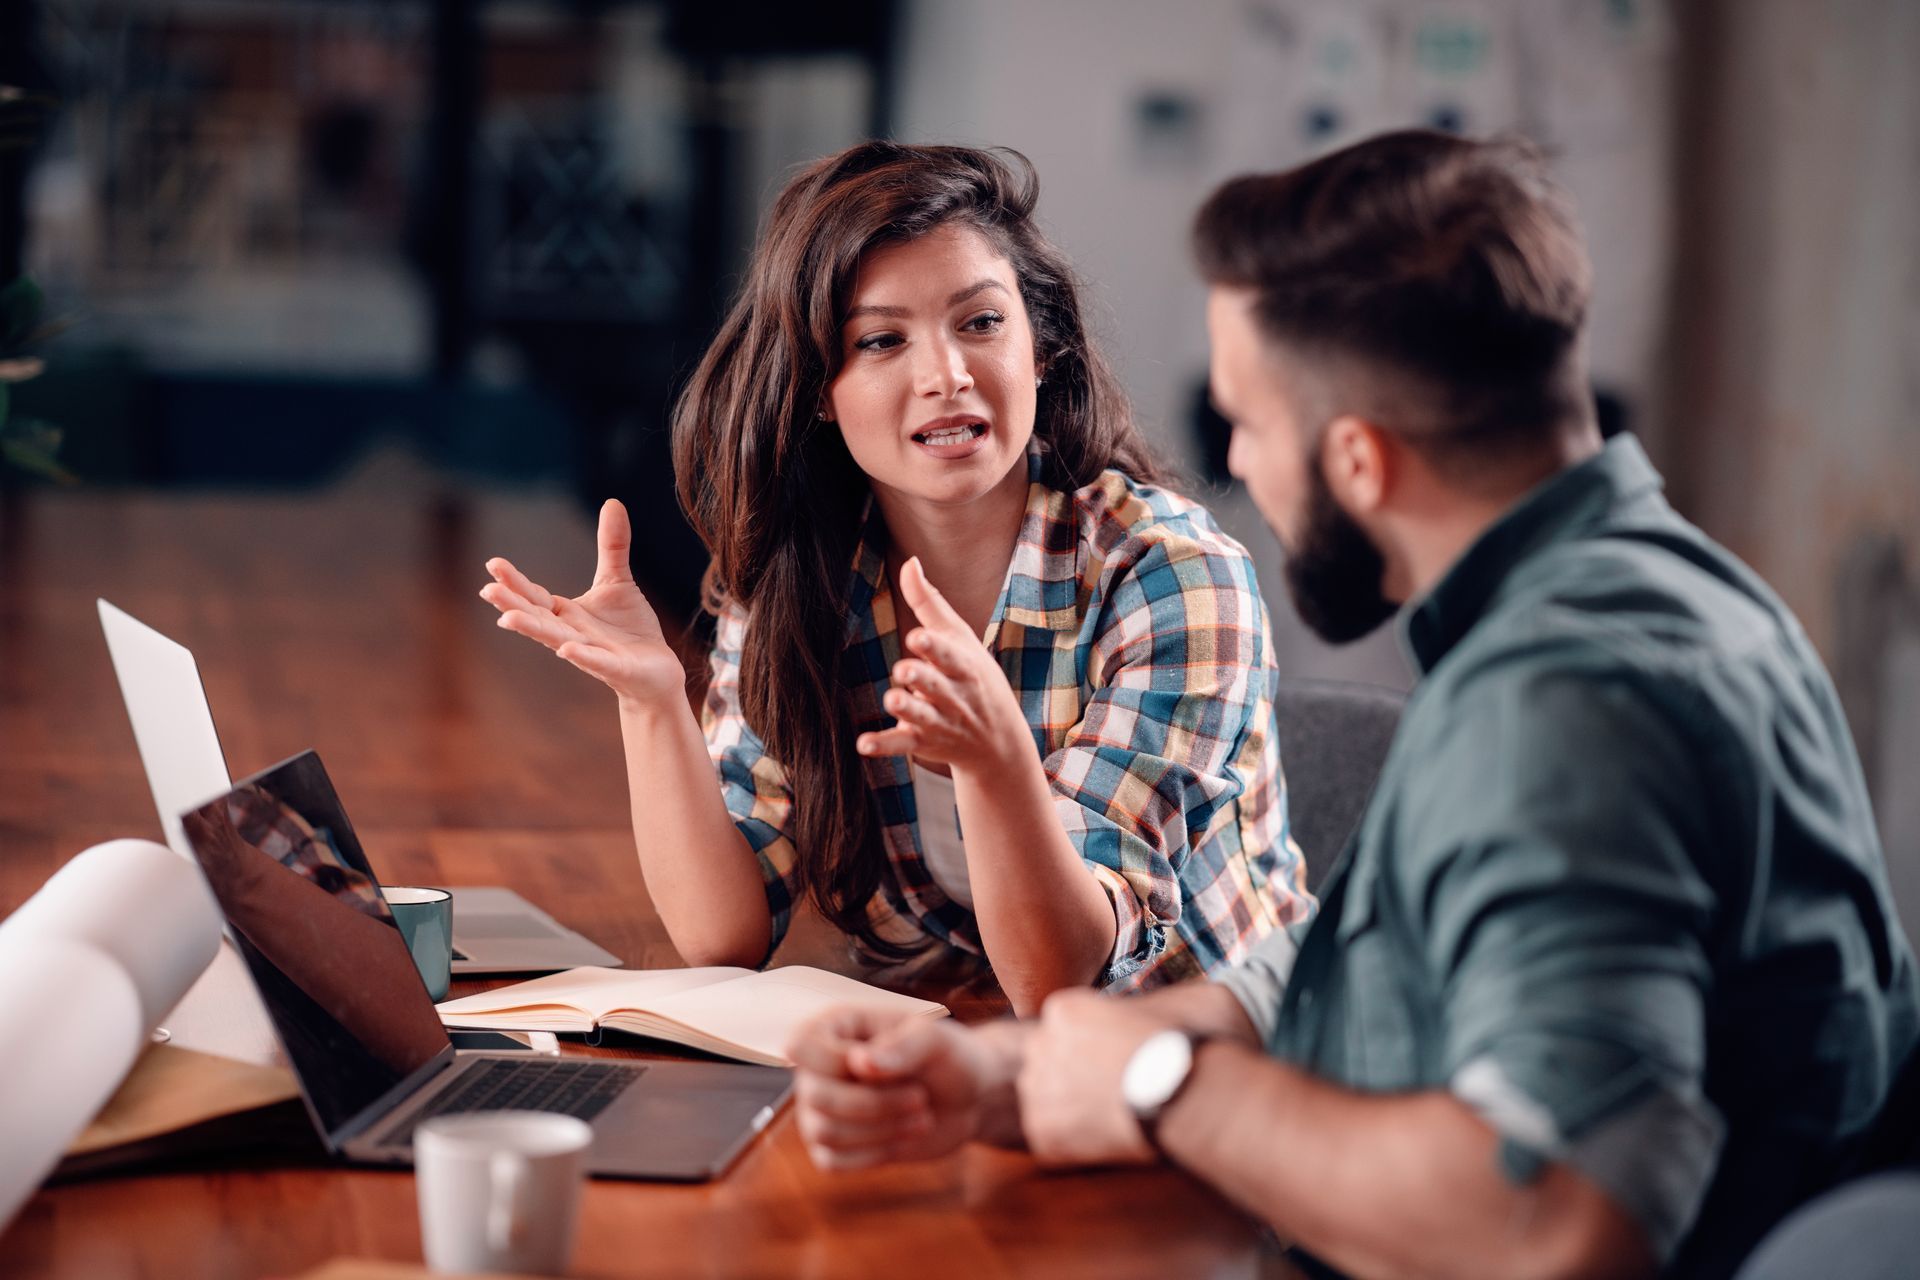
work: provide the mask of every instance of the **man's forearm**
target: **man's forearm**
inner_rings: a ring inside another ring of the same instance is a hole
[[[1003,1019],[973,1029],[982,1059],[987,1065],[985,1096],[977,1139],[995,1145],[1013,1148],[1025,1147],[1015,1082],[1024,1061],[1026,1044],[1033,1024],[1013,1019]],[[1204,980],[1192,980],[1126,999],[1129,1005],[1162,1021],[1165,1025],[1197,1035],[1252,1046],[1257,1044],[1254,1028],[1236,998],[1226,988]]]
[[[1015,1149],[1024,1148],[1025,1142],[1020,1123],[1016,1082],[1024,1056],[1025,1043],[1031,1026],[1011,1017],[971,1028],[982,1065],[982,1099],[975,1139],[992,1145]]]
[[[1591,1183],[1563,1165],[1549,1165],[1534,1182],[1518,1186],[1498,1172],[1496,1133],[1455,1097],[1438,1091],[1399,1095],[1362,1095],[1319,1080],[1239,1045],[1203,1044],[1187,1086],[1161,1117],[1156,1134],[1168,1156],[1271,1225],[1278,1234],[1357,1277],[1437,1276],[1626,1277],[1652,1275],[1655,1264],[1637,1227]]]
[[[1237,997],[1225,986],[1207,980],[1190,980],[1133,997],[1137,1007],[1164,1021],[1167,1025],[1197,1036],[1221,1039],[1251,1048],[1259,1048],[1257,1031]]]

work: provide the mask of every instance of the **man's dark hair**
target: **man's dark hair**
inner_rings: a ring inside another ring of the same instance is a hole
[[[1343,402],[1324,406],[1333,412],[1365,413],[1438,460],[1484,458],[1537,444],[1590,414],[1582,338],[1590,290],[1590,267],[1569,200],[1549,177],[1541,153],[1521,140],[1472,141],[1426,130],[1382,134],[1283,173],[1238,178],[1219,188],[1198,213],[1193,236],[1200,270],[1210,284],[1252,288],[1256,320],[1269,338],[1300,357],[1311,378]]]

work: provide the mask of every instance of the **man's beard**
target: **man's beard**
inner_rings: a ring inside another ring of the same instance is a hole
[[[1290,545],[1285,545],[1284,574],[1288,591],[1304,624],[1317,635],[1332,644],[1344,644],[1370,633],[1393,615],[1397,607],[1380,593],[1385,561],[1363,529],[1341,508],[1316,460],[1307,465],[1308,500],[1304,527]]]

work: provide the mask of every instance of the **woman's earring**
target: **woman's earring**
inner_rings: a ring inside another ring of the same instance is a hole
[[[823,422],[827,422],[832,420],[827,409],[823,407],[817,411],[816,417]]]

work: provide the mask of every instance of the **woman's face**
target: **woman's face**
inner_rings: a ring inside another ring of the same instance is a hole
[[[825,410],[838,424],[850,454],[881,495],[946,505],[977,501],[1019,468],[1024,490],[1024,458],[1035,420],[1037,368],[1032,331],[1012,267],[980,232],[962,224],[948,224],[914,240],[878,247],[861,258],[848,317],[841,327],[843,368],[827,388]]]

